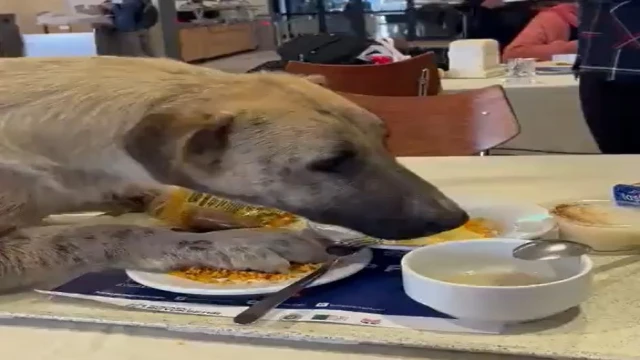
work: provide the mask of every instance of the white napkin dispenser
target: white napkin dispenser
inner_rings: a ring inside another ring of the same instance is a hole
[[[450,45],[448,54],[449,60],[449,70],[446,77],[455,78],[487,78],[505,75],[506,71],[500,63],[500,51],[498,41],[491,39],[466,39],[453,41]]]

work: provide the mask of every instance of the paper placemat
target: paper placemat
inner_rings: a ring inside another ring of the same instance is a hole
[[[400,259],[407,252],[400,250],[373,249],[373,260],[365,269],[350,277],[336,282],[307,289],[297,296],[284,303],[266,316],[264,320],[319,322],[394,328],[408,328],[422,330],[485,333],[498,333],[503,329],[503,324],[487,323],[467,323],[438,312],[412,300],[403,292]],[[50,291],[39,290],[40,293],[59,296],[97,301],[110,304],[143,310],[209,316],[234,317],[263,296],[204,296],[180,294],[149,288],[133,281],[122,271],[110,271],[84,275]]]

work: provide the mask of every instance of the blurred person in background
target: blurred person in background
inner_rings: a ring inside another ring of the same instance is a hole
[[[601,151],[606,154],[640,154],[640,117],[637,104],[640,97],[640,0],[610,0],[606,1],[586,0],[578,0],[579,10],[578,58],[575,66],[579,80],[579,92],[583,113],[591,132]]]
[[[15,21],[8,16],[0,17],[0,57],[21,57],[25,56],[24,42],[19,28]]]
[[[356,35],[362,35],[367,36],[366,31],[366,26],[365,13],[371,11],[372,7],[370,2],[366,0],[349,0],[345,5],[342,12],[349,22],[350,27],[352,32]],[[366,34],[361,34],[362,30],[364,30]]]
[[[529,22],[536,15],[537,11],[534,7],[532,2],[528,1],[519,1],[506,3],[504,0],[466,0],[464,4],[467,9],[467,37],[471,39],[493,39],[498,41],[501,51],[516,38]]]
[[[566,54],[576,54],[578,43],[578,30],[577,26],[578,22],[578,8],[577,4],[560,4],[540,11],[504,50],[503,55],[503,60],[519,58],[535,58],[536,60],[545,61],[551,60],[553,55]]]
[[[114,55],[136,57],[154,57],[154,52],[151,44],[150,33],[150,29],[157,23],[159,15],[155,7],[150,0],[108,0],[101,4],[101,8],[113,18],[113,25],[110,29],[106,25],[102,31],[107,39],[104,46],[106,52],[113,52],[109,55]]]

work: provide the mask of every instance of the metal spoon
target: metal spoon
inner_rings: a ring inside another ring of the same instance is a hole
[[[326,248],[326,252],[331,256],[328,261],[324,263],[321,267],[284,288],[264,298],[239,314],[233,319],[234,323],[244,325],[250,324],[258,320],[271,310],[290,298],[302,290],[311,283],[325,274],[344,257],[354,254],[362,249],[362,247],[358,247],[339,245],[331,245]]]
[[[611,253],[620,253],[630,251],[635,251],[640,250],[640,246],[635,246],[613,250],[598,250],[588,245],[581,243],[565,240],[533,240],[517,247],[512,251],[513,257],[524,260],[552,260],[569,257],[577,257],[592,253],[600,253],[604,254]]]

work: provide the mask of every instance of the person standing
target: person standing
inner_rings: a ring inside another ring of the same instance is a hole
[[[587,124],[601,152],[607,154],[640,154],[640,114],[637,110],[637,104],[640,99],[640,0],[611,0],[607,1],[589,0],[579,0],[579,24],[578,55],[575,67],[579,81],[579,94],[583,113]]]
[[[153,57],[154,53],[150,39],[150,29],[158,22],[158,14],[157,10],[150,0],[111,0],[111,1],[103,3],[102,7],[109,12],[113,19],[113,28],[118,45],[118,51],[117,55],[135,57]]]

